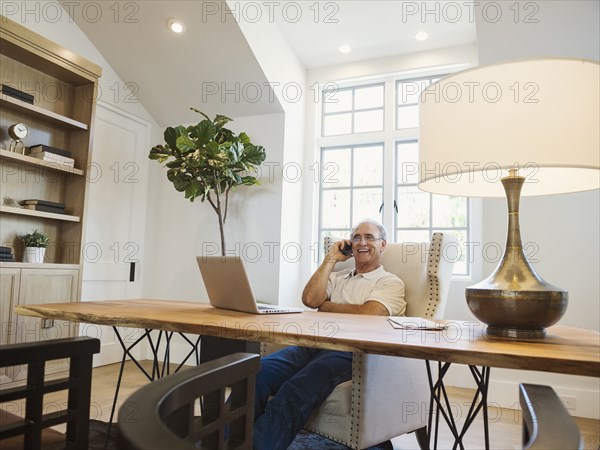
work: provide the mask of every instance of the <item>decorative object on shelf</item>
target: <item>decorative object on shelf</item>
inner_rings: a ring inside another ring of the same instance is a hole
[[[8,196],[5,196],[3,199],[3,205],[15,208],[23,208],[17,201]]]
[[[24,249],[23,254],[23,262],[32,263],[43,263],[46,249],[49,243],[49,237],[43,233],[39,232],[36,228],[32,233],[25,234],[20,237]]]
[[[27,126],[22,123],[17,123],[9,126],[8,131],[9,136],[13,139],[10,145],[9,151],[16,152],[20,145],[21,150],[21,154],[24,154],[25,147],[22,141],[28,134],[29,131]]]
[[[12,248],[4,246],[0,246],[0,262],[15,262],[15,260],[14,256],[12,252]]]
[[[6,95],[17,99],[32,105],[34,104],[34,96],[25,92],[4,84],[0,84],[0,92]]]
[[[264,147],[252,144],[249,137],[243,132],[237,135],[223,126],[233,119],[218,114],[212,121],[203,113],[194,108],[190,108],[206,118],[196,125],[169,127],[164,132],[165,145],[157,145],[150,150],[149,158],[162,163],[166,161],[167,177],[173,184],[176,190],[183,193],[192,203],[197,197],[203,202],[207,199],[218,217],[221,242],[221,252],[224,257],[226,249],[224,234],[224,226],[227,216],[230,191],[238,186],[245,185],[250,186],[259,184],[259,179],[252,175],[266,158]]]
[[[466,289],[467,304],[474,315],[488,325],[487,334],[515,338],[545,337],[545,328],[557,322],[567,309],[568,292],[543,281],[529,264],[523,250],[519,224],[519,203],[521,188],[524,195],[540,195],[593,190],[599,187],[600,65],[595,61],[564,58],[546,58],[502,63],[468,70],[443,78],[423,91],[420,100],[419,168],[420,172],[419,188],[433,193],[457,196],[496,197],[503,196],[502,182],[508,202],[508,233],[506,249],[499,265],[488,279]],[[503,170],[508,170],[508,176],[500,179]]]
[[[48,200],[33,199],[29,199],[21,202],[24,208],[34,210],[59,214],[65,214],[65,204],[63,203],[47,201]]]
[[[71,159],[71,151],[65,150],[50,146],[42,144],[38,144],[30,147],[30,153],[46,153],[58,155],[66,157]]]
[[[74,167],[75,160],[71,157],[71,151],[61,149],[41,144],[30,146],[29,151],[29,156],[46,161],[66,165],[70,167]]]

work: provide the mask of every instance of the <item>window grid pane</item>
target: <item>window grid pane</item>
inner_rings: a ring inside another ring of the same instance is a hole
[[[380,83],[374,85],[360,86],[335,90],[328,89],[322,92],[322,127],[321,134],[325,137],[370,132],[384,131],[384,116],[385,84]]]

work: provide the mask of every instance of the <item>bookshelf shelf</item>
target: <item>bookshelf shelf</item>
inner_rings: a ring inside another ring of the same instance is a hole
[[[41,168],[55,171],[68,173],[80,176],[84,176],[84,170],[79,169],[53,162],[43,160],[2,149],[0,149],[0,158],[33,166],[41,167]]]
[[[73,216],[65,214],[59,214],[40,211],[34,210],[17,208],[13,207],[5,206],[0,206],[0,212],[3,213],[21,215],[40,218],[51,219],[69,222],[80,222],[81,218],[77,216]]]
[[[88,130],[88,125],[78,121],[42,108],[8,96],[4,94],[0,94],[0,105],[1,107],[46,120],[48,122],[70,128],[84,130]]]

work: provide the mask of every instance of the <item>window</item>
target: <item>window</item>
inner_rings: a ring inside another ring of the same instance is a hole
[[[376,83],[349,85],[322,90],[321,136],[319,140],[321,176],[319,198],[319,243],[326,236],[347,237],[353,225],[367,217],[380,220],[387,229],[389,242],[427,242],[435,231],[451,232],[456,235],[461,245],[461,251],[454,267],[454,275],[466,275],[470,273],[468,252],[470,203],[467,198],[436,195],[418,190],[418,101],[420,93],[428,86],[440,78],[436,76],[405,79],[387,77]]]

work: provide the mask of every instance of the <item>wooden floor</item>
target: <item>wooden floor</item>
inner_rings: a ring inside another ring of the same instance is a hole
[[[507,409],[489,408],[490,448],[504,450],[521,448],[521,417],[518,411]],[[119,365],[115,364],[101,367],[94,369],[90,417],[97,420],[108,421],[118,374]],[[124,374],[118,401],[122,403],[128,395],[148,381],[132,362],[128,362]],[[577,423],[583,435],[585,449],[598,450],[600,443],[600,421],[589,419],[576,418]],[[449,388],[449,392],[451,404],[456,406],[459,415],[463,418],[469,408],[464,405],[469,403],[474,391],[467,389]],[[480,449],[484,448],[482,420],[479,416],[466,435],[464,442],[466,449]],[[413,433],[393,439],[394,449],[415,449],[419,447]],[[64,408],[66,404],[66,398],[63,392],[46,396],[45,401],[47,411],[53,408]],[[438,443],[438,449],[452,449],[453,441],[447,428],[441,427],[440,437]],[[144,361],[143,365],[149,368],[149,361]],[[458,420],[461,424],[465,420]],[[58,427],[61,432],[65,430]]]

